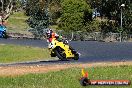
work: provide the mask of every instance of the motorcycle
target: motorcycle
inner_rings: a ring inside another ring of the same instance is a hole
[[[48,47],[51,52],[51,57],[56,57],[56,56],[61,60],[66,60],[71,59],[78,60],[79,59],[79,55],[77,51],[76,51],[70,46],[68,46],[70,45],[66,43],[68,42],[59,41],[55,38],[54,37],[50,43],[49,43]]]
[[[0,25],[0,38],[7,38],[6,29],[6,27],[2,25]]]

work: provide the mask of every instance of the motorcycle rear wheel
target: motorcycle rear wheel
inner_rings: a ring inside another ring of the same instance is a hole
[[[70,45],[69,48],[72,52],[74,54],[74,58],[72,59],[77,60],[79,59],[79,55]]]
[[[59,49],[55,49],[54,51],[56,55],[59,59],[65,61],[63,60],[68,60],[66,58],[66,54],[62,52],[64,51],[61,50],[61,48],[57,48]]]
[[[74,60],[78,60],[79,58],[79,54],[74,54]]]

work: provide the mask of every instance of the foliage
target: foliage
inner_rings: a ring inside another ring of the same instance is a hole
[[[27,1],[22,3],[24,3],[23,6],[26,2],[26,6],[25,10],[26,14],[27,15],[31,17],[28,20],[28,24],[33,30],[35,35],[38,36],[43,36],[43,29],[47,28],[50,26],[54,26],[55,30],[56,29],[58,25],[58,29],[64,30],[67,31],[84,31],[91,32],[95,31],[108,32],[118,32],[120,31],[121,19],[121,7],[122,8],[123,12],[123,31],[121,32],[132,33],[132,11],[131,13],[132,6],[132,2],[131,0],[24,0]],[[101,15],[100,19],[95,19],[98,20],[100,21],[96,21],[92,19],[92,12],[95,10],[93,9],[97,9],[97,10]],[[17,6],[17,7],[20,5],[16,3],[16,1],[18,1],[20,0],[13,1],[17,4],[13,4]],[[8,3],[9,0],[5,0],[5,3]],[[121,4],[125,4],[125,7],[122,7]],[[105,22],[104,20],[105,18]],[[96,24],[97,22],[97,26]]]
[[[87,22],[88,22],[89,19],[90,21],[91,16],[90,18],[91,11],[90,6],[83,0],[64,0],[61,2],[62,10],[62,16],[61,14],[59,25],[58,23],[59,29],[61,29],[67,31],[71,30],[73,31],[77,31],[82,30],[82,29]]]
[[[104,21],[103,23],[103,20],[100,24],[101,31],[102,33],[115,32],[119,32],[118,27],[117,25],[116,27],[116,23],[112,21],[106,20],[108,21]]]
[[[132,33],[132,25],[131,23],[132,19],[131,19],[132,17],[131,12],[132,14],[131,10],[132,6],[132,1],[130,0],[90,0],[90,1],[90,4],[93,9],[97,8],[97,10],[101,13],[101,17],[107,17],[108,20],[113,20],[115,21],[114,25],[119,28],[116,29],[118,30],[115,31],[119,31],[118,29],[120,29],[121,17],[121,8],[123,11],[123,28],[124,30],[122,31],[126,31],[128,33]],[[110,29],[112,30],[106,29],[108,30],[112,32],[113,32],[114,28],[115,30],[114,26]],[[121,7],[121,4],[125,4],[125,7]],[[111,22],[106,22],[109,23]],[[88,1],[89,1],[89,0],[86,0]],[[109,25],[111,25],[110,23]]]
[[[30,12],[27,14],[31,17],[27,20],[28,25],[33,29],[29,30],[34,34],[36,38],[39,37],[39,38],[43,36],[44,29],[48,28],[49,24],[50,24],[49,19],[48,11],[46,7],[42,6],[45,4],[43,3],[38,0],[29,0],[27,5],[29,5],[29,9],[26,11]]]
[[[100,23],[98,20],[95,20],[88,22],[84,28],[85,30],[83,31],[90,32],[99,32],[101,30]]]
[[[61,14],[62,7],[61,6],[61,2],[60,4],[61,0],[50,0],[49,4],[48,8],[49,7],[50,16],[52,20],[51,21],[51,25],[57,25],[58,18],[60,18]]]
[[[127,9],[125,11],[124,9],[124,13],[123,16],[124,14],[123,19],[123,23],[124,31],[128,33],[132,33],[132,3],[130,3],[127,5]]]
[[[1,0],[0,3],[0,15],[4,16],[3,17],[3,19],[8,19],[10,15],[13,11],[15,11],[20,8],[20,0]]]

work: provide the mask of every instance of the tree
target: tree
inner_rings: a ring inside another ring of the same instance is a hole
[[[17,7],[18,4],[16,3],[19,3],[19,0],[0,0],[0,14],[4,17],[2,18],[6,20],[11,14],[13,10],[17,9],[18,5]]]
[[[29,7],[27,11],[28,11],[28,15],[31,17],[27,20],[28,25],[33,29],[29,30],[34,34],[36,38],[39,38],[43,36],[44,34],[44,30],[49,27],[50,22],[49,22],[48,7],[44,7],[46,6],[46,2],[48,4],[45,0],[29,0],[27,3],[28,7]]]
[[[50,16],[52,20],[51,21],[51,25],[57,25],[57,21],[59,17],[60,19],[62,7],[61,6],[61,0],[50,0],[49,4],[49,8]]]
[[[89,22],[88,21],[85,27],[84,28],[85,30],[83,31],[90,32],[97,32],[101,31],[100,22],[97,20],[93,20]]]
[[[59,25],[58,23],[59,29],[61,29],[67,31],[79,31],[83,29],[86,24],[90,19],[92,17],[91,14],[91,10],[89,5],[83,0],[62,0],[61,4],[62,8],[62,16],[61,14]]]
[[[90,4],[92,8],[97,8],[97,10],[101,13],[101,17],[106,17],[109,21],[112,20],[116,23],[113,24],[117,27],[116,29],[120,29],[121,18],[120,14],[121,15],[121,4],[125,4],[125,6],[123,9],[122,7],[123,11],[123,31],[126,31],[128,33],[132,33],[132,23],[131,25],[132,19],[132,15],[130,14],[132,14],[131,10],[132,6],[132,1],[130,0],[90,0]],[[105,22],[107,23],[106,26],[108,23],[112,23],[110,22]],[[115,27],[113,26],[114,27],[110,29],[115,29]],[[112,32],[114,30],[111,30],[107,29]],[[103,23],[102,25],[105,23],[101,22]],[[116,30],[114,31],[119,31],[117,30]]]
[[[127,6],[127,9],[125,10],[123,16],[124,14],[123,18],[124,17],[123,19],[123,23],[124,31],[128,33],[132,33],[132,0],[131,3],[130,2]]]

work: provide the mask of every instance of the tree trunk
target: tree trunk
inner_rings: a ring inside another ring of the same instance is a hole
[[[1,4],[2,4],[1,9],[2,7],[1,12],[1,14],[3,18],[3,20],[4,20],[8,19],[13,9],[13,0],[6,1],[4,0],[0,0]],[[7,4],[6,6],[4,5]]]

